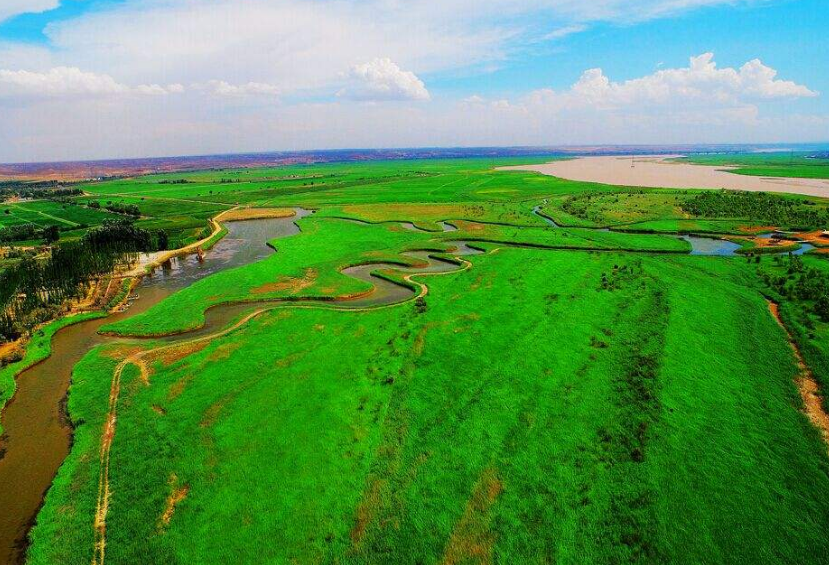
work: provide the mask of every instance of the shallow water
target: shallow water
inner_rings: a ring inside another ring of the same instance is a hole
[[[532,213],[542,219],[546,223],[551,226],[555,228],[561,228],[558,224],[550,218],[543,214],[541,212],[542,205],[537,205],[532,209]]]
[[[691,255],[718,256],[724,256],[729,257],[738,255],[736,253],[741,247],[740,245],[726,240],[685,235],[680,238],[690,243],[692,248]]]

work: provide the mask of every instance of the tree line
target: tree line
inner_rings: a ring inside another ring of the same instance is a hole
[[[806,230],[829,226],[829,209],[815,205],[812,201],[784,197],[763,192],[705,191],[682,203],[683,210],[697,217],[712,218],[737,218],[774,225]]]
[[[135,261],[139,252],[149,251],[162,245],[167,246],[167,235],[161,232],[154,234],[124,219],[106,221],[102,226],[90,230],[79,240],[56,245],[47,259],[24,258],[18,263],[0,272],[0,341],[14,340],[36,325],[55,316],[67,301],[81,297],[95,278]]]

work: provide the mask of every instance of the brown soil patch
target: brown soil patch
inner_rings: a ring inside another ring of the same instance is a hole
[[[345,214],[358,217],[367,221],[374,222],[399,221],[414,218],[418,220],[441,220],[455,216],[465,215],[465,207],[451,204],[384,204],[380,205],[360,205],[344,206],[342,209]]]
[[[240,208],[229,210],[221,215],[221,221],[237,221],[272,218],[283,218],[295,216],[294,210],[281,208]]]
[[[104,357],[114,360],[121,361],[142,351],[141,346],[118,346],[116,347],[111,347],[104,350],[101,354]]]
[[[765,249],[781,247],[790,247],[796,244],[793,241],[769,238],[741,237],[740,236],[726,238],[737,243],[743,241],[748,241],[753,243],[756,249]]]
[[[231,354],[237,350],[243,345],[240,341],[236,343],[225,343],[220,345],[208,355],[207,360],[210,361],[216,361],[225,360],[229,358]]]
[[[179,397],[183,393],[187,386],[194,378],[192,374],[188,374],[183,377],[171,385],[168,392],[168,400],[173,401]]]
[[[165,509],[160,519],[163,526],[169,525],[176,507],[187,495],[190,489],[189,485],[184,485],[180,487],[175,487],[178,480],[176,475],[172,474],[169,482],[172,488],[171,492],[167,499]]]
[[[415,338],[412,350],[412,352],[415,358],[419,358],[421,356],[425,346],[425,341],[429,326],[423,326]]]
[[[489,228],[486,224],[482,224],[474,222],[463,221],[458,220],[453,222],[460,231],[471,232],[480,232],[485,231]]]
[[[211,343],[210,340],[201,340],[197,341],[187,342],[180,345],[168,347],[159,350],[150,354],[153,360],[161,362],[165,365],[169,365],[190,355],[203,350]]]
[[[307,269],[302,277],[280,277],[274,282],[265,284],[252,290],[252,294],[262,294],[289,291],[293,295],[313,285],[318,275],[317,271],[311,268]]]
[[[303,357],[304,353],[301,352],[297,352],[276,361],[274,364],[277,368],[285,368],[290,366],[294,363],[299,359]]]
[[[469,563],[488,564],[492,563],[492,554],[495,536],[490,527],[490,510],[502,491],[503,487],[494,468],[487,468],[482,474],[474,488],[463,515],[456,524],[444,552],[443,565],[455,565],[461,563]]]
[[[797,237],[814,245],[819,247],[821,246],[825,247],[829,247],[829,236],[825,235],[822,230],[817,230],[817,231],[801,233],[797,234]]]
[[[768,233],[773,231],[777,229],[777,226],[751,226],[745,225],[743,226],[738,226],[738,228],[741,232],[754,235],[755,234]]]
[[[351,538],[354,545],[358,545],[362,539],[368,526],[374,518],[376,509],[381,506],[383,497],[381,494],[384,490],[386,482],[374,477],[364,494],[362,499],[357,508],[356,517],[356,522],[351,532]]]
[[[797,387],[804,405],[805,412],[812,423],[820,432],[824,441],[829,445],[829,414],[824,410],[821,392],[812,372],[806,364],[798,347],[791,334],[784,324],[779,313],[779,306],[775,303],[769,302],[770,313],[785,332],[790,345],[796,357],[799,373],[796,381]]]
[[[200,423],[200,427],[205,428],[213,426],[215,424],[226,404],[226,399],[224,398],[213,404],[206,410]]]

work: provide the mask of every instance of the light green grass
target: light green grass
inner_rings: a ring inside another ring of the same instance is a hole
[[[829,159],[824,158],[820,159],[809,158],[809,154],[801,152],[781,152],[777,153],[743,154],[735,155],[697,155],[682,159],[691,162],[705,165],[722,166],[737,166],[733,173],[752,176],[771,177],[816,178],[825,179],[829,178]]]

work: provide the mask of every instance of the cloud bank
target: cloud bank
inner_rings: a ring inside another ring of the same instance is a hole
[[[28,13],[38,13],[56,8],[60,5],[60,0],[3,0],[0,4],[0,22],[21,14]]]
[[[718,67],[711,52],[693,57],[687,67],[665,68],[644,76],[609,76],[601,68],[587,69],[569,85],[521,92],[521,84],[511,84],[495,95],[463,90],[464,77],[483,77],[490,68],[506,67],[544,42],[565,45],[574,36],[612,25],[628,25],[715,5],[746,5],[767,0],[313,0],[126,0],[45,27],[46,45],[0,42],[0,161],[86,158],[281,149],[367,146],[755,141],[816,138],[822,130],[824,116],[787,110],[791,119],[782,126],[765,115],[819,96],[815,89],[755,59],[737,67]],[[50,9],[57,0],[5,0],[0,15]]]

